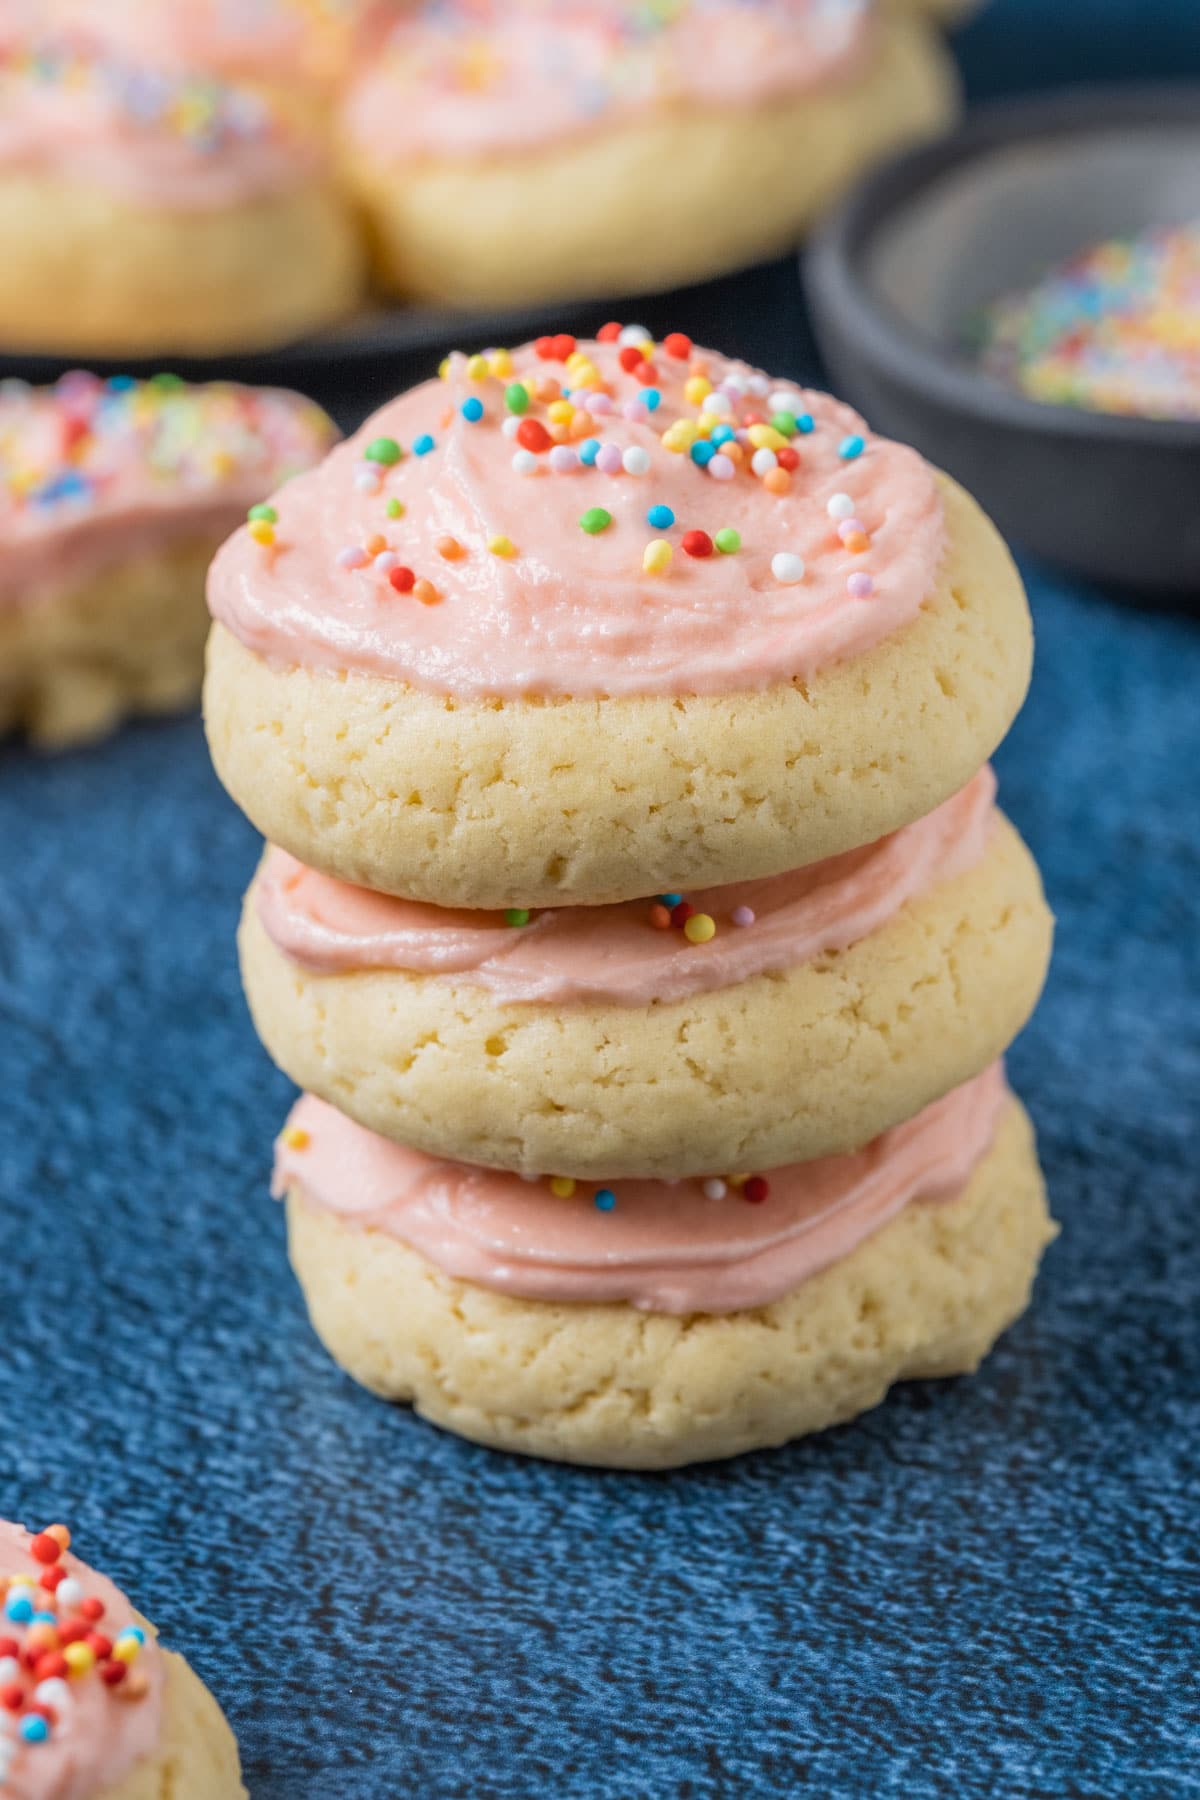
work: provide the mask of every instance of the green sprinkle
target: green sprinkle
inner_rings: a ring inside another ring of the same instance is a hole
[[[790,438],[796,435],[799,428],[796,416],[789,412],[780,412],[771,415],[770,425],[782,435]]]
[[[593,535],[601,533],[612,524],[612,516],[605,508],[595,507],[587,510],[580,519],[579,523],[584,532]]]
[[[523,927],[529,923],[531,915],[528,909],[512,908],[505,911],[505,923],[511,927]]]
[[[250,507],[247,517],[251,521],[262,521],[273,525],[278,522],[278,515],[275,509],[267,504],[260,504]]]
[[[400,461],[403,453],[401,447],[397,441],[389,437],[380,437],[369,444],[363,452],[365,460],[387,466],[392,466]]]
[[[742,541],[739,532],[732,528],[723,528],[717,532],[714,538],[714,543],[717,550],[723,554],[732,554],[740,550]]]
[[[173,372],[160,372],[150,378],[149,385],[159,390],[168,392],[181,390],[185,385],[183,378]]]
[[[397,519],[403,516],[405,509],[403,504],[398,498],[390,497],[386,504],[386,513],[389,518],[393,519]]]
[[[523,383],[516,382],[508,386],[505,393],[505,402],[508,411],[515,415],[523,415],[527,410],[530,403],[530,398],[528,390]]]

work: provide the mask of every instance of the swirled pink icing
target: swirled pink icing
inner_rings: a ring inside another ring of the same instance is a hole
[[[854,75],[869,44],[870,0],[680,0],[669,9],[630,0],[424,0],[396,23],[383,56],[366,70],[347,100],[346,131],[373,157],[399,162],[425,156],[469,158],[563,138],[652,108],[693,105],[723,110],[814,90]]]
[[[845,1257],[911,1203],[957,1196],[989,1147],[1008,1095],[1001,1064],[997,1064],[856,1153],[789,1166],[769,1174],[766,1199],[752,1205],[734,1185],[710,1196],[700,1182],[625,1181],[597,1190],[579,1183],[570,1198],[558,1198],[545,1183],[527,1184],[520,1177],[434,1159],[370,1133],[312,1095],[299,1100],[276,1149],[274,1193],[298,1192],[302,1199],[361,1228],[397,1237],[450,1275],[523,1298],[559,1302],[620,1302],[663,1313],[720,1313],[769,1304]]]
[[[679,930],[655,929],[647,903],[547,910],[514,929],[501,914],[449,911],[350,886],[306,867],[278,848],[270,848],[255,891],[258,916],[272,941],[291,961],[319,975],[368,970],[396,970],[482,984],[504,1002],[566,1003],[584,1001],[633,1006],[677,1000],[790,968],[846,947],[881,928],[910,901],[979,860],[987,843],[993,817],[995,778],[986,767],[960,792],[930,814],[878,842],[791,873],[690,894],[688,901],[717,924],[716,937],[694,945]],[[748,907],[754,920],[741,928],[736,921]]]
[[[258,500],[290,475],[317,462],[337,436],[334,426],[315,403],[289,392],[221,384],[192,387],[152,382],[107,382],[79,371],[44,389],[13,381],[0,386],[0,610],[32,605],[87,580],[103,567],[183,540],[219,542]]]
[[[0,38],[0,172],[30,173],[74,180],[150,207],[186,211],[218,208],[303,185],[320,164],[323,153],[318,136],[286,115],[283,101],[209,75],[169,72],[121,62],[90,40],[7,43]]]
[[[277,544],[266,552],[241,531],[219,552],[208,583],[211,610],[247,647],[278,664],[363,672],[462,697],[725,694],[783,684],[865,651],[912,620],[935,586],[946,541],[943,510],[933,471],[914,450],[872,435],[850,407],[671,338],[629,370],[635,344],[551,339],[488,359],[451,356],[441,381],[424,384],[386,405],[356,436],[279,497]],[[665,546],[670,565],[655,573],[644,566],[649,546]],[[771,442],[771,418],[798,422]],[[520,417],[509,410],[514,388],[527,397]]]
[[[324,83],[343,74],[358,35],[376,8],[375,0],[175,0],[41,0],[41,22],[54,30],[87,31],[122,58],[156,68],[202,70],[290,85],[298,73]]]
[[[10,1800],[87,1800],[99,1793],[110,1793],[142,1759],[154,1753],[162,1732],[165,1673],[163,1658],[150,1632],[121,1688],[107,1686],[97,1670],[61,1683],[51,1695],[39,1694],[36,1678],[24,1666],[12,1684],[22,1689],[23,1711],[0,1713],[0,1791]],[[78,1584],[81,1599],[100,1603],[102,1611],[92,1628],[112,1641],[126,1628],[144,1629],[129,1602],[113,1583],[69,1553],[60,1559],[68,1581]],[[45,1571],[30,1551],[31,1535],[15,1525],[0,1520],[0,1579],[29,1576],[36,1584]],[[21,1721],[43,1695],[55,1715],[47,1739],[40,1743],[26,1743],[19,1734]],[[78,1602],[66,1606],[37,1585],[32,1590],[39,1611],[50,1610],[62,1619],[78,1615]],[[21,1648],[31,1628],[0,1614],[0,1638],[13,1638]],[[131,1697],[135,1672],[138,1697]]]

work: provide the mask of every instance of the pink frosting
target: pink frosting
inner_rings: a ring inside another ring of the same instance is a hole
[[[38,603],[116,563],[179,541],[219,542],[279,481],[319,460],[337,434],[327,417],[313,402],[285,391],[248,389],[229,384],[168,388],[142,383],[116,388],[79,372],[43,390],[13,382],[0,388],[0,610]]]
[[[934,472],[915,451],[869,434],[858,414],[834,400],[703,351],[689,361],[685,340],[682,359],[661,345],[650,361],[651,389],[619,365],[619,343],[584,344],[569,367],[525,347],[512,354],[513,372],[487,376],[463,355],[450,358],[442,381],[425,384],[386,405],[355,437],[280,497],[278,544],[266,553],[241,531],[214,562],[208,591],[212,612],[248,647],[280,665],[367,672],[455,696],[718,694],[775,686],[863,652],[913,619],[935,585],[946,536]],[[590,433],[535,454],[504,429],[509,384],[535,394],[520,424],[551,434]],[[733,431],[740,469],[719,448],[706,467],[667,444],[696,431]],[[798,463],[780,495],[750,465],[760,449]],[[767,416],[800,416],[802,428],[778,450],[754,444]],[[740,548],[694,557],[683,546],[694,529],[714,543],[725,529],[739,533]],[[643,554],[653,541],[672,548],[666,572],[646,573]],[[432,586],[431,604],[394,586],[407,572]],[[557,421],[548,410],[563,387],[580,417]],[[389,466],[365,456],[382,441],[407,452]],[[597,509],[612,521],[593,535],[579,521]],[[676,523],[652,526],[647,513],[662,505]],[[714,388],[708,397],[687,386],[693,378]],[[483,406],[478,423],[463,413]]]
[[[700,1182],[624,1181],[597,1192],[616,1199],[611,1211],[598,1209],[591,1184],[580,1184],[568,1200],[516,1176],[433,1159],[370,1133],[311,1095],[300,1099],[277,1146],[274,1187],[277,1197],[294,1189],[308,1202],[361,1227],[398,1238],[453,1276],[523,1298],[563,1302],[621,1302],[663,1313],[719,1313],[766,1305],[846,1256],[910,1203],[956,1196],[989,1147],[1008,1093],[1000,1063],[856,1153],[789,1166],[769,1174],[767,1198],[751,1205],[735,1187],[709,1198]]]
[[[218,208],[296,187],[310,179],[323,154],[314,132],[288,124],[281,105],[247,88],[230,87],[214,77],[154,73],[145,66],[120,64],[89,41],[23,45],[6,50],[0,39],[0,170],[65,178],[152,207],[186,211]]]
[[[855,73],[868,38],[869,0],[688,0],[656,11],[641,0],[610,0],[603,5],[564,0],[428,0],[395,25],[386,55],[363,75],[346,104],[347,130],[373,156],[399,162],[426,156],[468,158],[503,149],[518,149],[589,130],[649,108],[691,104],[708,108],[746,107],[771,98],[813,91]]]
[[[266,81],[290,83],[298,71],[324,80],[341,73],[357,32],[374,7],[373,0],[41,0],[42,28],[86,30],[122,57],[154,67],[252,75]]]
[[[718,924],[715,938],[693,946],[679,930],[656,929],[647,902],[542,911],[523,927],[509,927],[502,914],[445,910],[354,887],[307,868],[279,848],[270,848],[255,894],[259,918],[273,942],[290,960],[319,975],[386,969],[465,980],[487,987],[503,1002],[565,1003],[587,1001],[633,1006],[669,1002],[796,966],[854,943],[882,927],[908,902],[976,862],[984,852],[992,822],[996,778],[986,767],[960,792],[930,814],[875,843],[788,874],[689,894],[690,904]],[[742,928],[735,916],[746,907],[755,917]]]
[[[127,1698],[107,1686],[96,1671],[68,1681],[66,1694],[53,1709],[56,1715],[48,1740],[40,1744],[24,1744],[17,1733],[21,1715],[0,1712],[0,1769],[7,1758],[7,1778],[0,1774],[0,1789],[7,1800],[83,1800],[114,1788],[139,1761],[156,1751],[162,1729],[165,1672],[163,1658],[150,1633],[126,1680],[146,1684],[140,1699]],[[68,1553],[60,1560],[69,1577],[82,1585],[83,1597],[100,1600],[104,1609],[94,1628],[112,1640],[126,1627],[142,1626],[127,1598],[108,1580]],[[44,1570],[30,1553],[30,1533],[0,1520],[0,1578],[29,1574],[36,1580]],[[11,1637],[22,1643],[28,1629],[0,1616],[0,1637]],[[32,1590],[38,1607],[68,1613],[37,1587]],[[35,1684],[27,1673],[20,1682],[30,1697]]]

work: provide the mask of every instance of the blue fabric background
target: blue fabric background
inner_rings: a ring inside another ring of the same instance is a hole
[[[265,1196],[271,1142],[290,1097],[253,1038],[238,988],[232,931],[257,844],[212,778],[196,721],[131,730],[97,752],[48,761],[0,750],[0,1512],[32,1523],[67,1518],[83,1553],[113,1572],[212,1684],[238,1731],[254,1800],[579,1796],[581,1800],[799,1794],[842,1800],[1067,1796],[1144,1800],[1200,1790],[1196,1644],[1200,1248],[1197,1229],[1200,637],[1187,619],[1135,612],[1029,567],[1040,654],[1031,700],[999,758],[1004,800],[1042,861],[1061,936],[1046,1000],[1010,1063],[1036,1118],[1062,1240],[1049,1252],[1033,1308],[975,1380],[908,1388],[863,1422],[781,1452],[669,1477],[601,1475],[502,1458],[453,1440],[355,1390],[315,1344],[283,1257],[281,1217]],[[1128,42],[1200,59],[1195,8],[1000,0],[965,39],[975,86],[1054,57],[1090,18],[1071,59],[1123,60]]]

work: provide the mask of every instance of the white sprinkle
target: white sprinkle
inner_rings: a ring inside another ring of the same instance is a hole
[[[647,474],[651,466],[651,459],[649,453],[643,448],[639,446],[632,446],[624,451],[622,460],[625,471],[632,475],[638,476]]]
[[[732,480],[736,474],[736,466],[731,458],[720,452],[711,458],[707,466],[707,472],[710,477],[719,480]]]
[[[786,390],[776,390],[769,395],[768,406],[773,413],[784,412],[794,415],[801,415],[805,410],[801,396],[797,392]]]
[[[0,1685],[7,1685],[21,1680],[22,1671],[19,1659],[12,1657],[6,1657],[0,1660]]]
[[[848,519],[854,516],[856,503],[850,496],[844,493],[836,493],[827,503],[826,510],[829,517],[837,521]]]
[[[73,1697],[66,1681],[60,1678],[50,1678],[37,1684],[33,1696],[37,1701],[59,1710],[72,1703]]]
[[[399,566],[399,558],[397,554],[386,550],[375,558],[374,567],[377,573],[385,576],[390,574],[393,569]]]
[[[771,567],[776,580],[784,585],[795,585],[803,580],[805,573],[805,562],[800,556],[790,553],[780,552],[773,557]]]
[[[702,1188],[705,1197],[711,1200],[719,1200],[725,1197],[727,1193],[727,1184],[719,1178],[710,1178],[703,1181]]]
[[[69,1577],[58,1585],[56,1592],[56,1597],[60,1611],[64,1609],[71,1610],[78,1606],[84,1597],[82,1585],[77,1579]]]
[[[519,449],[512,458],[512,468],[517,474],[526,476],[536,474],[538,469],[538,457],[533,453],[524,449]]]
[[[652,341],[651,333],[643,326],[635,324],[624,327],[617,340],[620,347],[639,345]]]
[[[377,494],[382,483],[382,473],[373,465],[356,472],[354,485],[357,492],[367,495]]]
[[[749,391],[760,397],[769,394],[771,384],[766,376],[759,374],[752,374],[748,380]]]
[[[501,426],[502,434],[510,440],[514,438],[519,430],[521,422],[520,417],[511,414],[506,416]]]
[[[761,477],[778,465],[778,458],[773,450],[765,446],[756,450],[751,460],[751,468],[754,473]]]

